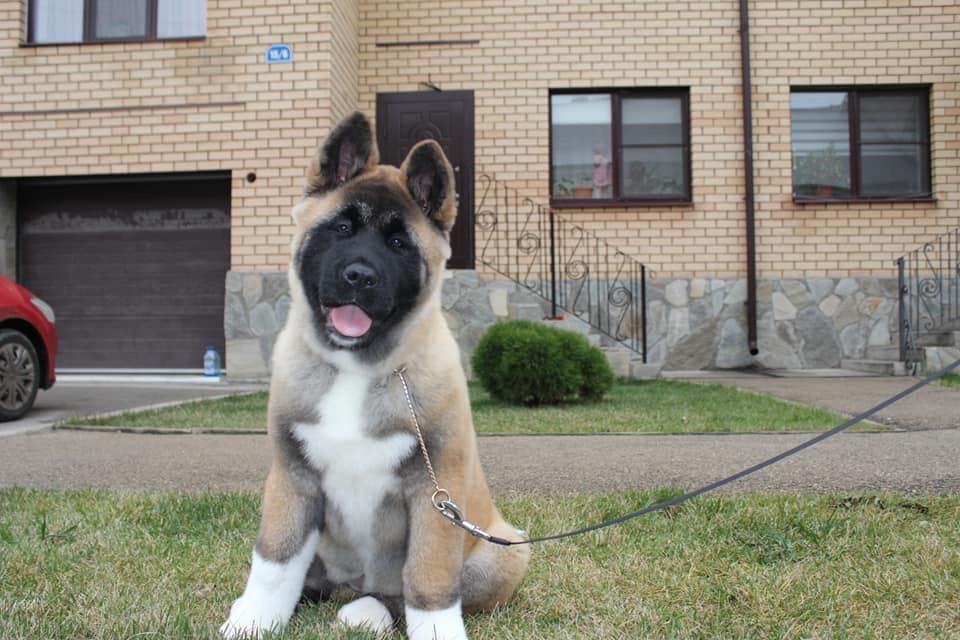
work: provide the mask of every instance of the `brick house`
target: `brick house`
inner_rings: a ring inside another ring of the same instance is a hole
[[[540,313],[524,287],[507,283],[486,261],[483,220],[492,184],[537,209],[553,209],[567,222],[641,260],[651,271],[646,319],[647,361],[671,368],[741,367],[829,367],[897,341],[895,258],[958,225],[960,206],[960,8],[938,0],[785,1],[655,3],[519,0],[381,2],[376,0],[0,0],[3,93],[0,97],[0,266],[57,308],[66,369],[196,369],[206,344],[219,346],[232,376],[263,375],[286,302],[284,274],[289,254],[290,208],[300,193],[308,159],[333,122],[356,108],[375,117],[383,158],[394,163],[420,137],[440,138],[457,169],[461,208],[445,305],[467,351],[483,327],[502,316]],[[752,136],[745,128],[744,71],[749,70]],[[748,10],[748,46],[740,39],[743,7]],[[745,141],[752,143],[752,169],[746,165]]]

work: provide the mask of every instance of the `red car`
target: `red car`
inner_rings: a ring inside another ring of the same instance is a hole
[[[18,420],[32,407],[39,389],[49,389],[55,383],[55,361],[58,341],[53,309],[26,289],[5,277],[0,276],[0,421]]]

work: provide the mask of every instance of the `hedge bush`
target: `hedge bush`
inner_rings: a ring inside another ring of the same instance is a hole
[[[574,400],[599,401],[613,386],[614,377],[604,354],[578,333],[533,322],[517,320],[494,324],[481,338],[472,358],[473,371],[481,384],[493,398],[509,403],[530,405],[551,404]]]

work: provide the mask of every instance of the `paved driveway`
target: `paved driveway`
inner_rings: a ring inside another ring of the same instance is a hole
[[[62,376],[51,390],[39,392],[33,409],[22,419],[14,422],[0,423],[0,437],[48,429],[55,424],[70,417],[113,412],[141,407],[181,402],[186,400],[217,396],[240,391],[266,387],[266,385],[228,384],[198,377],[100,376]]]

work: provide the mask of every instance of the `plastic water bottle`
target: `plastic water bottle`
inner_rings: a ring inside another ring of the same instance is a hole
[[[203,358],[203,374],[206,376],[219,377],[221,373],[221,361],[219,353],[218,353],[213,345],[208,346]]]

